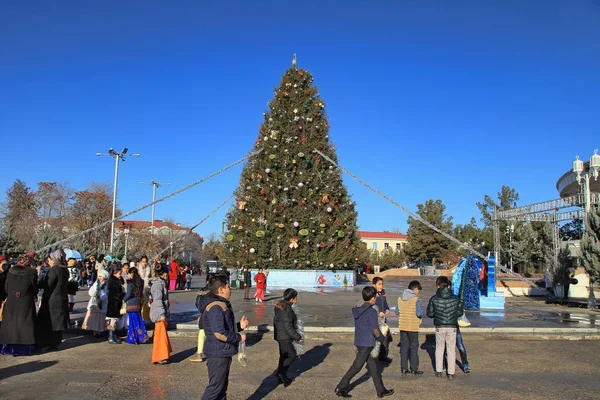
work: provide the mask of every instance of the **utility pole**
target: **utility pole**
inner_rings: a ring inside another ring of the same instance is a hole
[[[161,186],[169,186],[172,184],[168,183],[160,183],[153,180],[147,183],[153,186],[152,197],[152,203],[151,222],[152,232],[154,232],[155,218],[155,209],[156,193],[156,189]],[[138,182],[141,184],[147,184],[144,182]]]

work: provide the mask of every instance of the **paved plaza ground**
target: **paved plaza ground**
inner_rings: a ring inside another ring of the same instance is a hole
[[[596,322],[599,313],[578,308],[545,304],[543,299],[508,298],[505,311],[469,311],[468,315],[474,326],[463,329],[473,374],[458,372],[454,382],[434,377],[432,363],[434,344],[430,319],[424,318],[420,352],[422,377],[399,377],[398,336],[394,336],[391,356],[395,361],[383,371],[385,384],[398,392],[391,398],[436,399],[473,399],[477,398],[512,399],[600,399],[600,373],[597,367],[600,343],[600,336]],[[206,365],[188,361],[195,352],[197,331],[195,301],[196,293],[180,291],[170,293],[172,307],[171,332],[173,348],[172,363],[166,366],[155,366],[150,363],[151,345],[111,345],[75,328],[65,338],[61,351],[29,357],[0,356],[0,398],[21,399],[199,399],[207,381]],[[255,333],[250,334],[248,344],[249,366],[243,367],[234,360],[230,382],[229,399],[334,399],[333,389],[350,364],[354,355],[353,334],[327,331],[349,332],[352,325],[351,308],[359,299],[363,285],[345,289],[300,289],[299,302],[307,325],[306,354],[291,368],[297,380],[288,388],[279,387],[273,373],[277,360],[277,347],[271,332],[263,333],[272,322],[273,300],[280,297],[284,288],[271,288],[264,304],[242,300],[242,291],[233,291],[232,303],[238,319],[246,314]],[[375,398],[374,388],[367,375],[360,375],[352,393],[356,399]],[[412,278],[395,278],[385,281],[391,307]],[[88,299],[87,290],[80,290],[72,318],[81,325]],[[421,297],[425,306],[434,291],[434,277],[420,277],[424,288]],[[568,334],[541,335],[539,329],[548,331],[561,330]],[[391,317],[390,326],[397,327],[397,318]],[[521,334],[501,334],[511,330],[518,330]],[[488,329],[487,334],[476,329]]]
[[[570,308],[565,306],[546,304],[544,298],[508,297],[506,301],[506,310],[488,310],[468,311],[467,315],[472,323],[472,328],[511,328],[526,329],[530,328],[543,329],[596,329],[600,328],[596,323],[600,314],[583,308]],[[299,303],[307,327],[322,328],[353,328],[351,309],[361,298],[362,285],[346,288],[299,288]],[[237,290],[232,291],[232,305],[237,316],[245,315],[249,318],[251,326],[263,328],[272,325],[273,311],[273,300],[281,297],[285,288],[270,288],[264,303],[243,300],[243,291]],[[188,292],[184,291],[170,292],[171,310],[172,315],[171,322],[172,327],[187,328],[195,328],[198,315],[195,305],[196,289]],[[407,277],[398,277],[386,280],[385,286],[390,307],[396,306],[398,298],[413,278]],[[82,322],[84,317],[88,300],[87,290],[81,289],[76,298],[75,312],[71,315],[73,319]],[[435,277],[418,277],[423,287],[421,297],[424,308],[435,291]],[[433,328],[432,319],[424,318],[422,328]],[[388,322],[392,328],[397,328],[397,318],[393,314]],[[195,287],[199,286],[200,277],[195,277]]]
[[[185,337],[172,337],[173,353],[169,366],[155,366],[150,363],[152,345],[112,345],[94,339],[89,335],[69,335],[58,352],[19,358],[0,356],[0,398],[15,400],[36,399],[199,399],[207,381],[206,366],[187,360],[195,352],[196,339]],[[465,342],[468,349],[473,372],[469,375],[458,372],[455,381],[434,377],[430,355],[433,350],[433,343],[423,343],[420,350],[421,368],[426,373],[421,377],[400,377],[398,347],[393,347],[392,355],[393,363],[383,371],[385,385],[396,390],[392,399],[540,399],[598,399],[600,395],[600,372],[597,367],[600,341],[551,341],[479,340],[475,337],[466,337]],[[306,345],[307,351],[292,367],[291,375],[297,378],[290,387],[277,386],[276,378],[272,374],[277,362],[277,346],[270,333],[251,338],[247,352],[249,364],[244,368],[234,359],[230,382],[229,399],[334,399],[333,389],[350,364],[354,354],[351,334],[314,334],[307,337]],[[358,384],[351,393],[355,399],[369,399],[376,398],[372,382],[366,373],[357,375]],[[421,342],[425,342],[425,335],[421,335]]]

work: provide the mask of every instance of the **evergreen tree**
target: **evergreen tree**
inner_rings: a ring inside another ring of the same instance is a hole
[[[10,220],[5,222],[4,226],[4,230],[0,238],[0,254],[11,257],[16,256],[24,251],[20,244],[15,227]]]
[[[36,232],[29,245],[30,249],[34,251],[41,249],[48,245],[55,243],[61,239],[59,234],[53,227],[45,226]],[[45,260],[51,252],[55,250],[61,246],[56,246],[36,254],[36,258],[40,260]]]
[[[307,70],[296,68],[295,64],[284,74],[260,126],[254,150],[259,152],[250,157],[241,174],[240,185],[236,191],[236,203],[227,213],[227,231],[225,235],[225,251],[220,260],[229,265],[246,265],[272,268],[311,269],[326,267],[342,268],[353,265],[360,250],[360,238],[358,234],[355,206],[343,184],[341,173],[312,149],[317,149],[337,163],[335,149],[328,137],[329,126],[325,112],[325,104],[313,83],[313,78]]]
[[[409,216],[408,221],[409,228],[407,229],[408,241],[404,249],[409,260],[414,262],[425,261],[430,261],[434,266],[437,260],[443,258],[456,248],[453,242],[439,233],[434,231],[419,221]],[[416,213],[423,219],[447,233],[452,233],[453,228],[452,217],[447,217],[445,213],[445,206],[441,200],[434,200],[430,199],[424,204],[418,204]]]
[[[581,241],[582,263],[590,279],[589,288],[588,308],[596,310],[597,306],[594,291],[594,283],[600,280],[600,205],[592,205],[588,213],[583,236]]]

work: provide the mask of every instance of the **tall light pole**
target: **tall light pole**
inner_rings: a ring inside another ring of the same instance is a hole
[[[583,186],[584,198],[584,207],[586,215],[589,213],[591,204],[590,178],[593,177],[595,181],[598,179],[600,167],[600,155],[598,155],[598,149],[596,149],[591,157],[589,162],[585,163],[576,156],[576,159],[573,163],[573,171],[577,176],[577,180],[580,186]]]
[[[96,153],[96,156],[110,156],[115,158],[115,172],[114,179],[113,196],[112,219],[111,227],[110,244],[110,253],[112,254],[113,250],[114,240],[115,224],[116,210],[117,192],[118,178],[119,162],[120,160],[125,161],[127,156],[139,157],[141,155],[137,153],[131,154],[127,154],[129,148],[123,148],[121,152],[117,152],[111,147],[106,155],[106,153]]]
[[[127,226],[126,225],[124,229],[125,239],[125,245],[124,258],[127,259],[128,247],[128,238],[130,231],[129,227]]]
[[[152,201],[152,210],[151,215],[152,213],[151,220],[152,220],[151,227],[154,228],[155,222],[155,205],[156,193],[156,189],[161,186],[169,186],[172,184],[168,183],[160,183],[153,180],[147,183],[153,186]],[[144,182],[138,182],[141,184],[147,184]]]
[[[510,270],[513,271],[513,261],[512,242],[512,235],[514,232],[515,228],[514,224],[510,224],[512,225],[506,227],[506,231],[509,236],[510,259]]]

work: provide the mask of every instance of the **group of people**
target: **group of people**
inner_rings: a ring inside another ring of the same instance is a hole
[[[342,378],[334,390],[336,395],[343,398],[350,398],[350,381],[366,364],[375,386],[378,398],[390,396],[395,390],[385,388],[377,361],[389,363],[393,361],[388,357],[391,338],[386,319],[390,312],[383,286],[383,278],[376,277],[372,281],[373,285],[362,289],[362,300],[353,309],[355,328],[355,344],[357,351],[353,364]],[[435,368],[435,377],[442,377],[445,371],[449,380],[455,379],[455,368],[456,348],[458,347],[462,361],[461,367],[464,373],[470,373],[466,351],[459,328],[459,319],[464,314],[463,301],[453,293],[450,280],[444,276],[439,276],[436,281],[437,293],[430,299],[425,313],[427,317],[432,318],[436,329]],[[422,287],[418,281],[411,281],[399,299],[395,314],[399,316],[401,375],[411,374],[417,376],[424,374],[419,368],[418,350],[419,346],[418,332],[424,313],[419,297]]]
[[[70,314],[74,305],[74,295],[81,285],[77,261],[68,250],[59,249],[52,252],[43,260],[37,260],[39,265],[35,268],[35,253],[22,254],[10,261],[0,255],[0,353],[17,356],[31,355],[36,351],[43,352],[57,350],[62,341],[63,333],[71,327]],[[108,343],[119,345],[122,341],[116,331],[127,326],[126,344],[142,344],[150,341],[145,325],[146,320],[155,323],[153,346],[153,363],[166,365],[171,349],[167,329],[169,313],[168,286],[170,269],[157,258],[151,267],[146,256],[141,257],[138,263],[122,263],[107,254],[100,262],[92,256],[85,262],[86,275],[95,278],[94,282],[87,281],[89,300],[82,328],[93,332],[94,336],[99,337],[108,329]]]
[[[98,278],[88,286],[90,298],[83,327],[98,336],[108,329],[110,344],[122,343],[116,332],[118,321],[124,321],[128,328],[126,342],[133,344],[147,343],[149,338],[144,325],[148,319],[154,323],[152,362],[157,365],[167,365],[172,350],[167,331],[169,316],[169,288],[173,286],[172,273],[178,266],[161,263],[157,258],[152,267],[145,256],[136,263],[121,263],[106,255],[103,265],[92,267]],[[10,265],[0,257],[0,352],[14,356],[31,355],[36,350],[56,350],[62,341],[63,332],[69,328],[69,265],[73,264],[64,251],[59,249],[51,253],[45,260],[44,267],[32,267],[33,254],[22,254]],[[437,291],[424,312],[419,296],[422,287],[418,281],[412,281],[399,299],[395,312],[399,316],[401,374],[420,375],[418,352],[419,343],[418,332],[424,314],[433,320],[436,328],[435,373],[440,378],[445,371],[449,380],[454,379],[456,350],[457,346],[462,360],[461,368],[466,374],[470,371],[458,321],[463,314],[463,301],[453,293],[451,281],[443,275],[436,280]],[[249,321],[244,315],[237,324],[231,303],[231,276],[225,270],[218,274],[207,274],[205,287],[200,290],[195,303],[199,311],[198,355],[193,361],[207,362],[209,381],[203,395],[204,400],[226,398],[232,358],[246,339],[244,331]],[[350,397],[350,381],[366,365],[374,383],[379,398],[392,395],[394,391],[384,386],[378,361],[390,363],[389,348],[392,338],[386,319],[390,313],[382,278],[377,277],[362,292],[362,299],[352,310],[355,328],[355,344],[357,351],[354,362],[335,388],[335,395],[344,398]],[[279,358],[276,375],[278,382],[286,387],[293,382],[287,372],[299,354],[304,351],[304,332],[302,319],[298,306],[298,292],[290,287],[283,292],[283,299],[274,302],[274,337],[279,347]],[[255,301],[263,301],[267,276],[260,268],[252,280],[256,283]],[[246,289],[252,277],[250,269],[241,269]],[[42,297],[36,313],[36,305],[38,294]]]
[[[230,276],[224,271],[220,273],[207,275],[205,288],[201,288],[196,300],[196,305],[200,313],[198,321],[199,327],[197,357],[191,361],[206,361],[209,381],[202,396],[202,400],[223,399],[227,398],[228,379],[233,356],[238,354],[239,345],[245,343],[247,337],[243,331],[248,325],[248,320],[244,315],[237,324],[230,300],[231,296]],[[282,300],[275,302],[274,315],[274,336],[279,346],[279,358],[277,372],[277,378],[279,383],[287,387],[293,382],[286,373],[299,354],[303,353],[303,340],[304,336],[303,325],[297,304],[298,294],[296,290],[289,288],[284,291]],[[266,286],[266,276],[260,269],[254,279],[263,291]]]
[[[34,268],[34,253],[22,254],[10,263],[5,258],[0,258],[0,302],[1,306],[0,315],[0,353],[17,356],[31,355],[36,349],[41,352],[56,350],[62,341],[63,332],[70,328],[69,309],[69,298],[67,292],[67,287],[69,283],[69,272],[66,266],[68,261],[64,250],[56,250],[50,254],[38,268]],[[38,301],[38,295],[42,295],[38,310],[36,305]]]
[[[267,288],[267,283],[268,271],[259,268],[256,274],[252,278],[252,269],[249,267],[243,267],[239,268],[235,267],[230,270],[225,267],[220,273],[228,277],[231,290],[232,289],[244,289],[244,300],[251,300],[250,295],[250,290],[252,287],[252,283],[254,280],[255,292],[253,296],[256,302],[262,302],[264,301]]]
[[[190,291],[193,278],[193,270],[188,266],[181,267],[176,261],[175,257],[171,257],[171,261],[168,266],[169,274],[169,290],[173,291],[177,290],[181,290]]]

